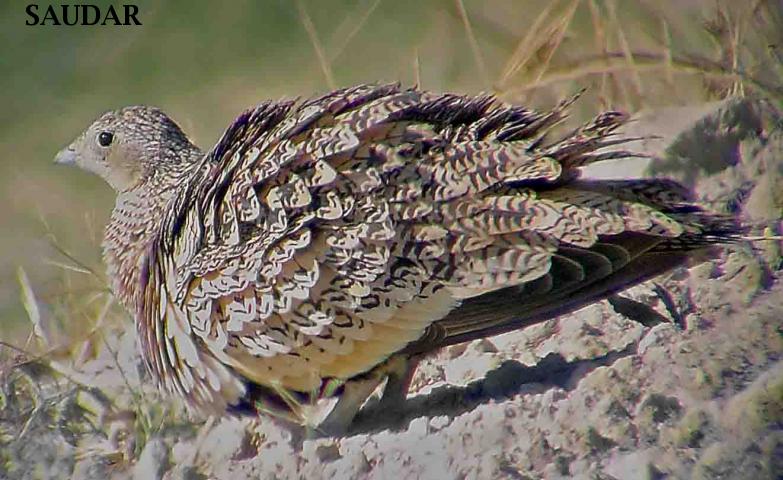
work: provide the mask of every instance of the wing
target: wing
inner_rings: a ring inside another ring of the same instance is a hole
[[[473,335],[497,331],[519,319],[521,303],[548,311],[568,293],[595,284],[666,241],[698,232],[691,225],[696,210],[680,207],[689,200],[683,190],[659,181],[622,184],[578,181],[577,168],[590,162],[631,155],[626,151],[605,149],[624,140],[612,134],[625,118],[611,112],[551,143],[543,135],[563,117],[568,101],[547,114],[496,104],[493,98],[434,94],[390,86],[358,86],[298,104],[289,102],[265,103],[239,117],[183,185],[167,211],[165,223],[149,255],[145,301],[139,316],[149,364],[170,390],[181,392],[196,405],[221,407],[242,395],[244,379],[262,385],[301,391],[315,390],[328,378],[346,379],[367,371],[410,344],[421,350]],[[493,308],[508,307],[500,321],[487,315],[488,294]],[[448,316],[460,303],[484,313]]]

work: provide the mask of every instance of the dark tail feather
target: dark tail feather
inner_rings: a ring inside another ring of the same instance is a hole
[[[505,333],[539,323],[555,317],[576,311],[588,305],[654,277],[685,263],[691,257],[688,253],[682,251],[665,253],[650,253],[644,254],[614,273],[601,280],[564,291],[557,292],[540,300],[535,307],[520,298],[520,287],[511,287],[469,299],[443,319],[431,326],[422,338],[410,344],[405,351],[409,353],[421,353],[455,344]]]
[[[422,353],[446,346],[509,332],[575,311],[686,263],[699,263],[714,257],[717,251],[716,246],[739,243],[748,240],[747,234],[753,228],[739,222],[736,217],[705,212],[698,207],[674,201],[665,205],[666,213],[685,226],[685,232],[674,238],[628,232],[600,238],[599,242],[590,249],[562,247],[555,253],[549,273],[543,277],[527,284],[505,288],[468,299],[442,319],[430,326],[425,335],[405,348],[407,353]],[[659,186],[653,182],[633,184],[637,188],[647,188],[654,193]],[[651,194],[650,203],[659,203]],[[582,272],[575,272],[572,265],[576,265]]]

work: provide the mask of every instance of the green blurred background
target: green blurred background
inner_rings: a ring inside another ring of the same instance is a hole
[[[701,103],[731,95],[763,95],[781,104],[783,18],[780,1],[652,0],[364,0],[238,1],[223,3],[188,0],[158,2],[138,0],[140,26],[26,26],[25,2],[2,2],[0,36],[0,146],[3,156],[0,165],[0,226],[0,340],[21,345],[31,328],[19,294],[18,268],[24,268],[41,307],[71,332],[93,321],[98,297],[105,292],[99,246],[103,227],[113,205],[114,195],[100,180],[85,173],[51,164],[55,153],[103,111],[130,104],[152,104],[164,108],[204,149],[209,147],[238,112],[266,98],[305,96],[354,83],[397,81],[430,89],[474,93],[490,90],[506,101],[545,107],[585,86],[589,91],[575,109],[574,118],[585,118],[606,107],[634,111],[661,106]]]

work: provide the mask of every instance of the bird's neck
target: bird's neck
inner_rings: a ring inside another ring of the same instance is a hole
[[[135,187],[118,194],[115,205],[105,232],[103,244],[103,255],[111,285],[114,294],[128,310],[135,313],[140,290],[142,267],[142,262],[150,250],[151,245],[160,229],[168,203],[186,180],[203,154],[194,147],[182,152],[181,161],[172,163],[159,170]]]

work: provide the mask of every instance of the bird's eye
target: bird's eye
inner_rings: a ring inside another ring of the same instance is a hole
[[[107,147],[112,143],[113,139],[113,134],[109,132],[101,132],[98,136],[98,142],[101,146],[106,147]]]

